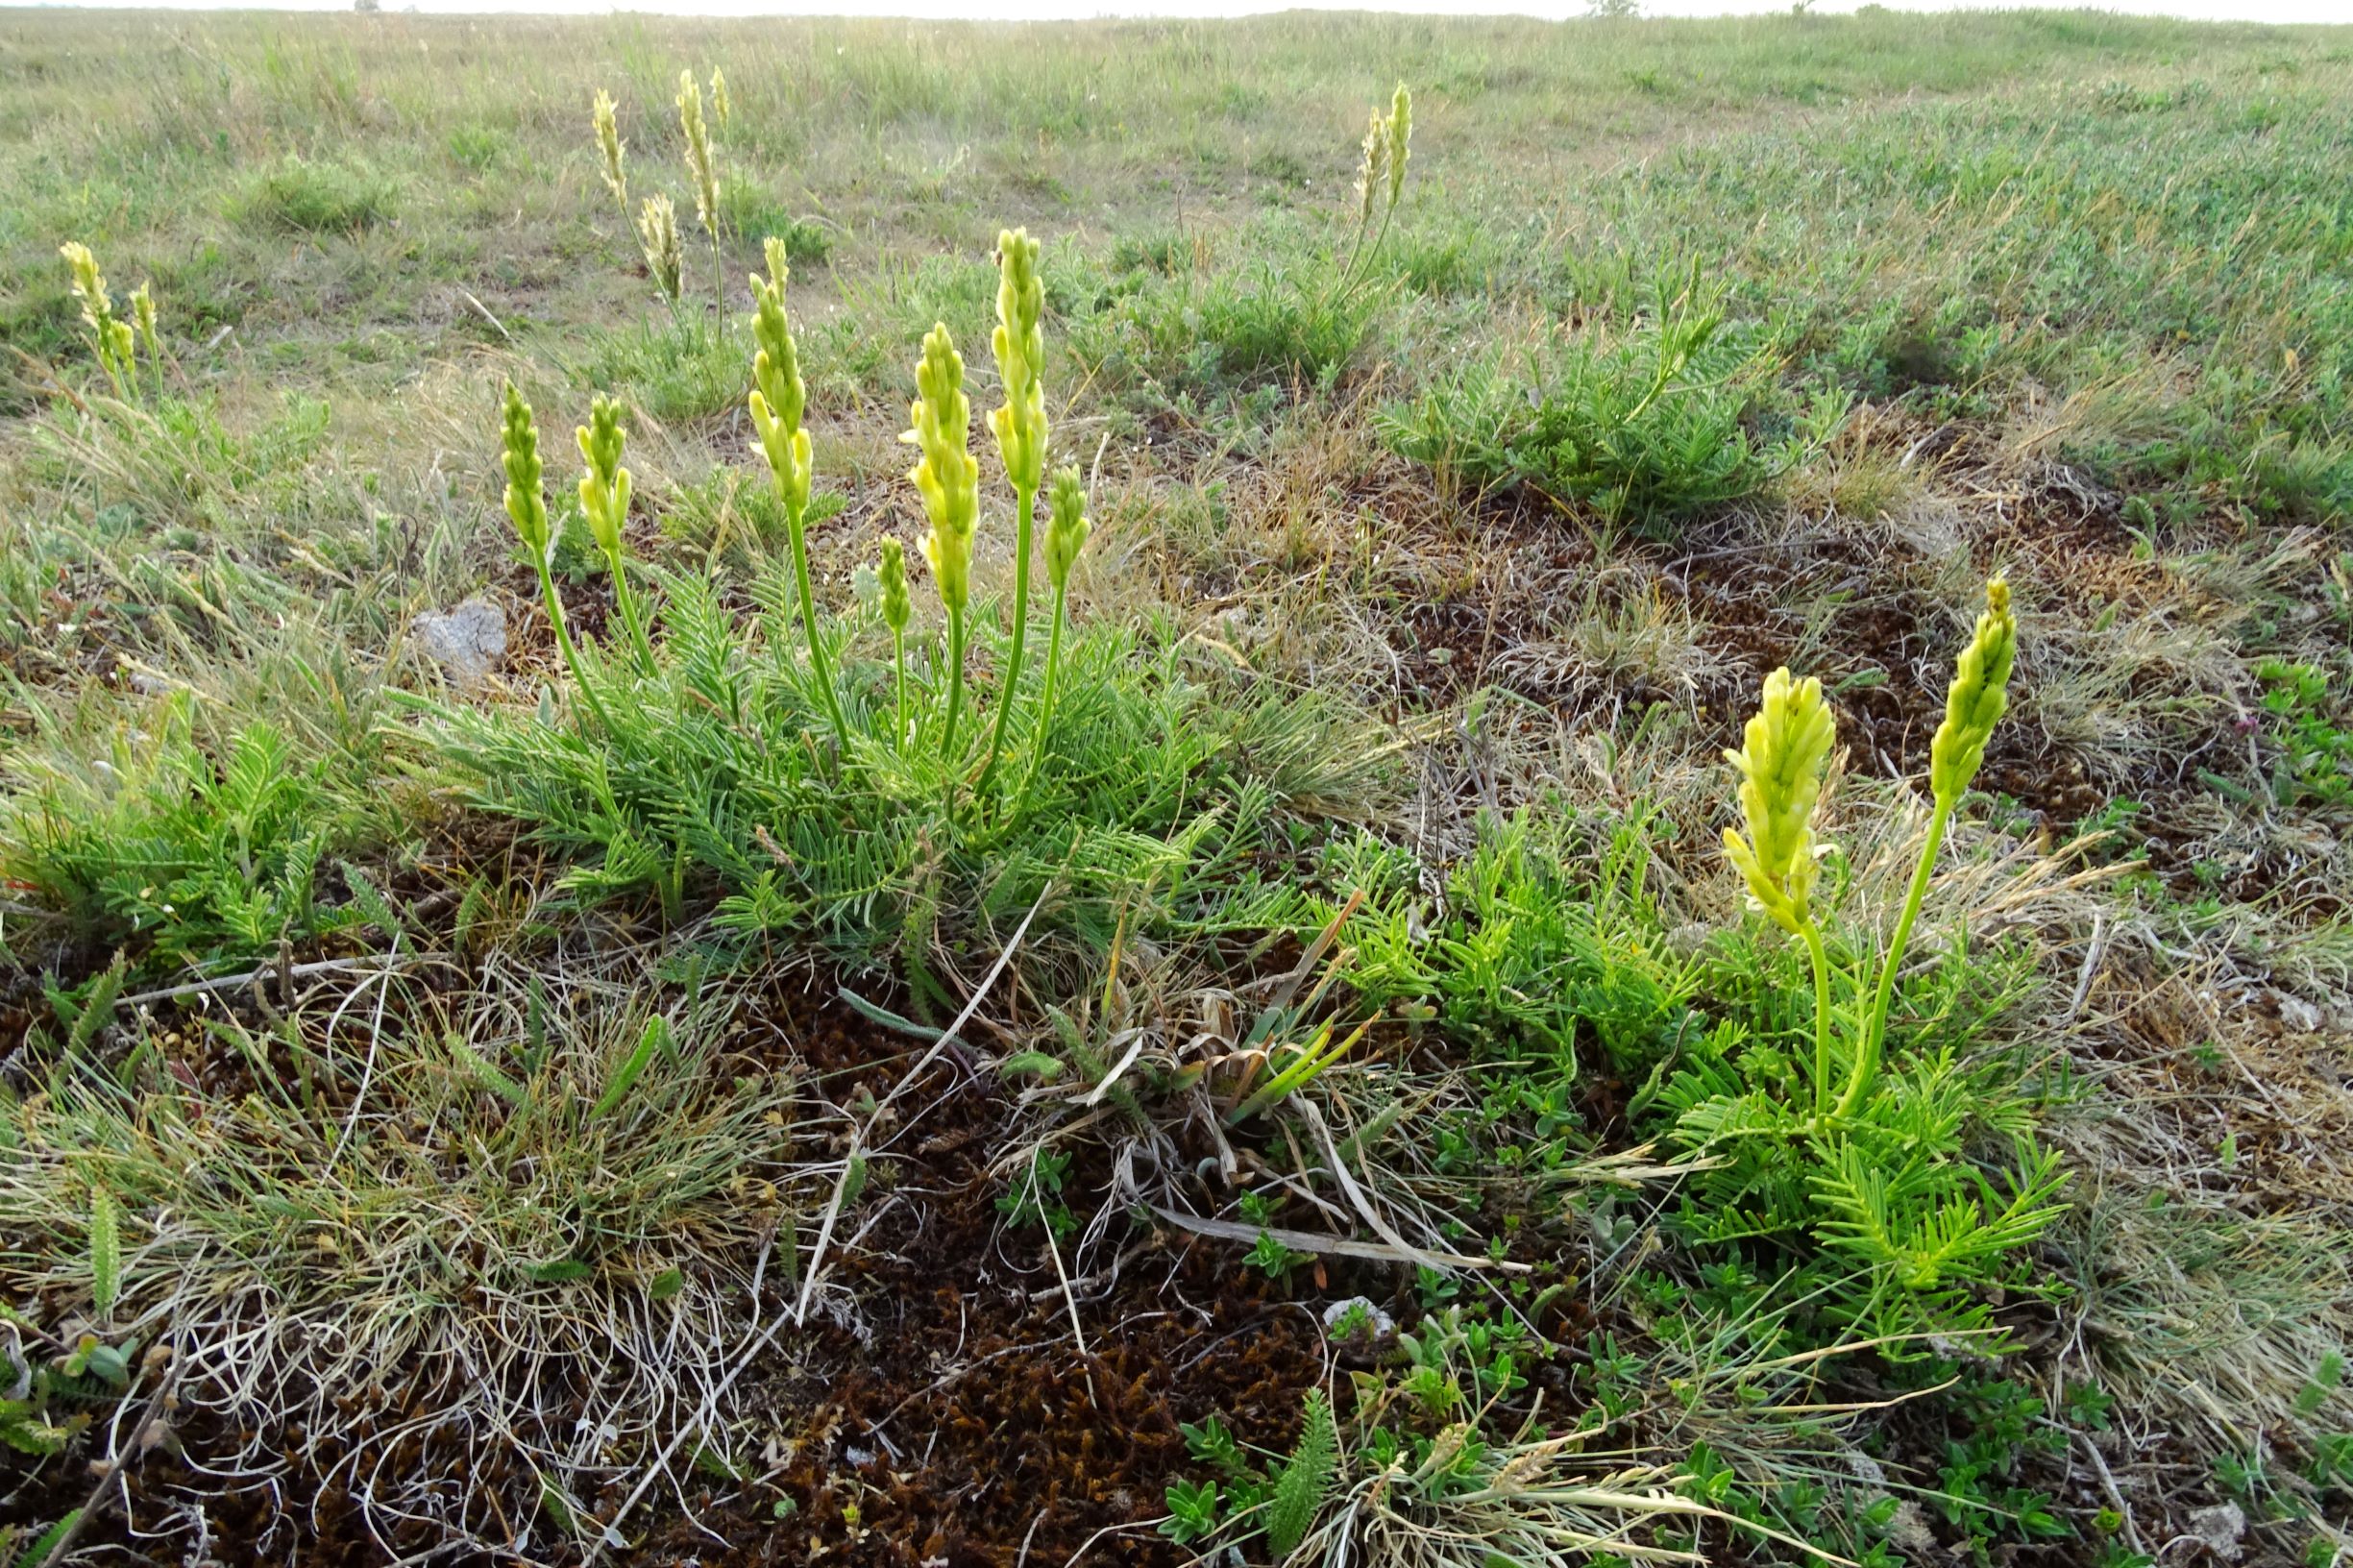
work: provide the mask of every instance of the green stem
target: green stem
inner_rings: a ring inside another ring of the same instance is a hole
[[[616,600],[645,672],[650,675],[654,671],[655,663],[641,606],[626,578],[625,558],[617,547],[606,553],[608,571],[613,580]]]
[[[575,682],[599,721],[610,732],[616,728],[584,671],[576,649],[569,633],[567,621],[550,571],[543,561],[538,567],[546,607],[557,638],[562,655]]]
[[[895,752],[903,747],[907,731],[907,701],[903,630],[895,628],[893,632],[895,706],[895,721],[893,735],[893,748]]]
[[[1851,1115],[1858,1109],[1875,1078],[1884,1042],[1885,1028],[1896,977],[1932,873],[1954,802],[1941,798],[1937,799],[1923,848],[1888,951],[1884,959],[1850,1083],[1836,1111],[1839,1116]]]
[[[1059,663],[1066,621],[1066,587],[1057,587],[1040,711],[1032,741],[1032,757],[1017,798],[1014,816],[1017,821],[1025,809],[1049,740],[1054,710]]]
[[[951,605],[947,611],[950,669],[948,699],[941,747],[941,753],[948,777],[951,795],[954,783],[952,756],[964,688],[965,609]]]
[[[843,754],[846,756],[848,749],[847,729],[821,643],[805,542],[805,510],[787,498],[785,502],[788,537],[795,570],[799,610],[810,652],[813,674],[820,687]]]
[[[1828,1109],[1830,1067],[1830,1019],[1828,965],[1826,948],[1819,923],[1809,919],[1802,933],[1812,966],[1815,995],[1815,1111],[1818,1117],[1826,1115]]]
[[[1024,658],[1028,605],[1030,558],[1032,553],[1035,491],[1017,488],[1017,546],[1013,639],[986,762],[976,786],[976,795],[985,794],[998,759],[1017,694]]]

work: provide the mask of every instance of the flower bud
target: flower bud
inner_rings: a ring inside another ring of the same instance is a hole
[[[1986,584],[1987,609],[1978,618],[1971,644],[1960,653],[1948,696],[1947,713],[1934,737],[1931,751],[1931,787],[1938,803],[1949,806],[1958,801],[1980,769],[1987,745],[2007,705],[2006,687],[2016,655],[2017,626],[2005,579],[1998,576]]]
[[[911,623],[912,608],[907,580],[903,546],[896,537],[887,535],[880,540],[877,577],[880,590],[880,613],[886,625],[895,636],[903,636]]]
[[[1050,520],[1045,543],[1046,562],[1050,582],[1058,595],[1066,590],[1070,571],[1092,527],[1086,514],[1087,498],[1076,466],[1064,468],[1055,475],[1050,501]]]
[[[543,472],[532,411],[514,384],[509,380],[504,387],[502,444],[502,464],[506,477],[504,506],[525,547],[532,555],[535,565],[543,569],[552,561],[554,539],[550,527],[543,487]]]

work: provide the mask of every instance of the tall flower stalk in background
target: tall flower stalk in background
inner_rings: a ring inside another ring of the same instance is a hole
[[[645,200],[637,221],[637,230],[646,264],[661,297],[675,314],[682,301],[682,251],[676,225],[674,205],[667,194],[658,193]]]
[[[84,323],[89,330],[96,355],[114,385],[118,398],[127,398],[135,384],[135,342],[133,326],[114,315],[110,295],[92,251],[81,242],[67,242],[59,252],[67,260],[72,276],[72,288],[80,305]]]
[[[1882,962],[1850,1085],[1838,1108],[1841,1115],[1853,1115],[1867,1094],[1884,1047],[1885,1028],[1896,978],[1952,815],[1981,767],[1986,747],[2007,705],[2006,689],[2015,659],[2018,630],[2006,580],[1998,576],[1986,584],[1987,607],[1977,620],[1972,641],[1959,656],[1949,689],[1947,714],[1932,741],[1930,779],[1933,806],[1927,832],[1889,948]]]
[[[149,282],[143,282],[130,296],[139,342],[146,352],[155,379],[157,395],[160,399],[163,389],[163,369],[157,310]]]
[[[724,311],[723,264],[721,247],[715,156],[703,110],[702,92],[692,72],[681,70],[676,104],[685,143],[685,158],[696,199],[698,216],[710,241],[713,253],[715,296],[723,316]]]
[[[970,561],[977,512],[977,465],[969,451],[969,404],[963,387],[964,366],[945,324],[937,324],[925,338],[917,371],[919,394],[911,407],[911,427],[900,439],[918,447],[920,456],[909,476],[920,495],[931,526],[922,543],[948,623],[949,689],[941,743],[942,755],[949,760],[952,789],[954,747],[963,696]]]
[[[1000,756],[1024,663],[1035,506],[1042,479],[1049,428],[1042,402],[1042,290],[1038,271],[1039,243],[1021,229],[1000,232],[997,252],[1000,274],[993,345],[1006,403],[990,413],[990,425],[1016,498],[1015,585],[1011,648],[987,756],[976,789],[985,792]]]
[[[1344,297],[1356,280],[1359,265],[1378,253],[1402,196],[1411,136],[1411,101],[1409,91],[1402,82],[1396,87],[1388,114],[1373,111],[1361,146],[1359,184],[1359,225],[1348,260],[1334,290],[1334,298]],[[1378,205],[1379,228],[1373,228]]]
[[[606,91],[599,89],[593,106],[593,123],[600,155],[601,175],[616,203],[625,228],[631,223],[625,165],[625,144],[618,129],[616,101]]]
[[[789,271],[782,243],[771,235],[764,246],[769,277],[750,279],[755,300],[754,386],[748,401],[760,449],[770,467],[775,494],[785,513],[800,617],[806,632],[813,677],[820,688],[839,744],[846,752],[848,734],[819,627],[806,543],[806,515],[814,471],[811,440],[802,423],[807,398],[783,297]]]
[[[1812,964],[1815,991],[1815,1107],[1818,1115],[1828,1110],[1831,1065],[1828,962],[1822,932],[1809,901],[1818,871],[1814,823],[1822,794],[1823,775],[1835,737],[1835,723],[1817,678],[1797,682],[1785,668],[1777,670],[1765,680],[1759,711],[1746,724],[1743,748],[1725,752],[1743,776],[1738,795],[1748,836],[1728,827],[1723,833],[1727,854],[1743,874],[1752,900],[1781,928],[1804,942]]]

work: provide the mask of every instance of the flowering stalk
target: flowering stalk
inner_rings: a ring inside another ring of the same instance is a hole
[[[67,260],[72,273],[72,288],[82,306],[82,319],[91,333],[95,354],[113,383],[118,398],[129,398],[127,382],[135,383],[135,335],[132,326],[115,316],[109,291],[94,256],[87,246],[75,241],[61,246],[60,254]]]
[[[998,245],[1000,275],[993,346],[1006,400],[989,418],[1016,500],[1016,554],[1012,645],[987,756],[976,789],[985,792],[1000,754],[1024,661],[1035,504],[1042,478],[1049,425],[1042,405],[1042,292],[1037,267],[1040,245],[1022,230],[1001,231]]]
[[[599,89],[593,108],[594,128],[601,157],[601,175],[615,200],[625,228],[630,222],[625,164],[625,144],[618,129],[616,101],[605,91]]]
[[[1960,653],[1948,696],[1947,714],[1932,741],[1930,779],[1934,804],[1928,829],[1889,949],[1884,958],[1851,1081],[1838,1108],[1840,1115],[1852,1115],[1867,1095],[1883,1049],[1886,1024],[1895,980],[1952,814],[1982,765],[1985,748],[2007,705],[2006,688],[2015,659],[2017,628],[2005,579],[1998,576],[1986,584],[1987,609],[1979,616],[1971,644]]]
[[[1086,514],[1087,499],[1076,467],[1066,467],[1055,475],[1051,496],[1049,523],[1045,545],[1047,568],[1053,594],[1053,606],[1046,667],[1030,767],[1025,776],[1017,813],[1026,802],[1050,738],[1059,665],[1066,618],[1066,596],[1070,571],[1092,527]]]
[[[895,720],[893,735],[893,749],[899,749],[907,735],[907,694],[904,651],[906,631],[913,616],[907,582],[903,547],[896,537],[887,535],[881,540],[877,576],[880,588],[880,610],[893,637]]]
[[[667,194],[658,193],[645,200],[636,226],[648,269],[662,298],[675,315],[682,299],[682,252],[676,225],[674,205]]]
[[[163,390],[163,370],[156,307],[149,283],[144,282],[132,293],[131,300],[139,341],[145,349],[155,377],[158,399],[161,398]]]
[[[631,474],[621,462],[626,436],[622,426],[620,402],[599,395],[592,404],[592,424],[576,429],[576,440],[587,467],[578,484],[578,493],[592,535],[607,565],[617,602],[644,669],[650,674],[655,665],[641,605],[627,580],[623,542],[631,490]]]
[[[723,317],[724,312],[723,260],[720,242],[720,222],[713,148],[703,111],[701,89],[690,71],[681,70],[676,103],[686,146],[686,161],[695,191],[699,218],[711,242],[713,253],[715,295]]]
[[[1813,822],[1820,803],[1824,770],[1835,738],[1835,722],[1816,678],[1796,682],[1786,669],[1777,669],[1764,682],[1760,709],[1746,725],[1742,749],[1725,754],[1743,775],[1738,796],[1748,830],[1747,838],[1728,826],[1723,836],[1728,856],[1742,872],[1752,899],[1779,927],[1805,942],[1815,981],[1815,1094],[1817,1115],[1827,1110],[1830,1068],[1830,1020],[1827,955],[1809,899],[1818,872]]]
[[[1355,277],[1359,262],[1377,254],[1401,198],[1411,135],[1411,98],[1403,82],[1396,86],[1389,114],[1372,113],[1362,146],[1359,184],[1360,224],[1355,242],[1334,295],[1344,295]],[[1386,185],[1379,229],[1367,246],[1366,235],[1372,225],[1376,193]]]
[[[820,688],[840,745],[846,752],[849,738],[819,628],[806,546],[805,524],[813,473],[812,442],[801,422],[807,398],[783,297],[789,270],[781,242],[772,235],[764,247],[770,277],[750,279],[755,301],[754,387],[748,401],[760,450],[769,464],[775,493],[785,514],[800,613],[809,649],[813,675]]]
[[[731,129],[732,112],[731,100],[725,79],[722,70],[714,66],[711,78],[711,91],[714,110],[721,135],[726,135]]]
[[[552,562],[557,538],[548,516],[533,412],[511,380],[505,384],[502,425],[502,465],[506,478],[504,506],[539,577],[546,607],[567,667],[600,721],[612,727],[592,683],[586,677],[553,582]]]
[[[919,395],[911,407],[911,427],[900,439],[918,447],[921,456],[909,475],[922,499],[931,527],[921,544],[948,619],[949,695],[941,746],[943,758],[952,758],[963,695],[967,608],[969,595],[969,568],[977,508],[977,466],[968,450],[969,403],[963,389],[963,362],[945,324],[936,324],[924,341],[917,371]]]

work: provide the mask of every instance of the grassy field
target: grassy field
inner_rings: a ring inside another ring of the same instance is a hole
[[[1907,16],[1544,24],[1339,16],[1049,27],[0,12],[0,1551],[12,1562],[1277,1563],[1435,1568],[1608,1561],[2339,1565],[2353,1556],[2353,30],[2221,28],[2068,12]]]

